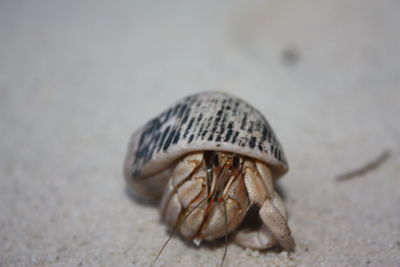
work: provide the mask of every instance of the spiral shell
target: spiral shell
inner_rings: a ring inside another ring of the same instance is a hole
[[[176,160],[189,153],[196,151],[225,151],[232,152],[263,161],[271,167],[274,178],[278,178],[288,170],[288,165],[282,148],[270,125],[262,114],[255,108],[240,98],[224,93],[212,91],[200,93],[188,96],[180,100],[156,117],[151,120],[133,134],[129,145],[124,168],[126,179],[143,179],[161,172],[170,167]]]

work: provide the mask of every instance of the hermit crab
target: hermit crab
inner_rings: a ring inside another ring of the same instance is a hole
[[[288,166],[283,150],[269,123],[259,111],[240,98],[222,92],[204,92],[183,98],[132,134],[124,164],[124,174],[130,188],[140,197],[160,200],[160,210],[162,218],[170,227],[175,229],[185,238],[198,244],[203,240],[212,240],[225,236],[238,228],[250,207],[257,205],[262,223],[260,228],[249,232],[237,231],[233,239],[239,245],[254,249],[264,249],[279,246],[288,251],[294,250],[294,244],[288,224],[288,214],[282,199],[274,189],[274,181],[288,171]]]

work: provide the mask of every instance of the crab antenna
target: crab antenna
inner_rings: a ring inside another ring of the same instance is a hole
[[[150,265],[150,267],[154,266],[161,254],[169,242],[175,234],[180,227],[185,221],[192,212],[202,204],[203,204],[204,201],[208,199],[208,197],[207,197],[203,199],[196,205],[191,209],[189,213],[185,215],[184,219],[176,225],[173,231],[170,235],[166,242],[165,242],[154,260]]]
[[[212,184],[213,180],[213,176],[212,169],[210,168],[206,170],[207,178],[207,192],[208,190],[207,195],[208,193],[209,197],[211,196]]]
[[[227,240],[228,239],[227,234],[227,213],[225,200],[221,197],[223,205],[224,211],[224,215],[225,231],[225,245],[224,252],[220,266],[221,267],[223,266],[227,252],[228,243]]]
[[[217,198],[215,197],[219,194],[220,195],[223,193],[220,191],[224,189],[222,188],[226,182],[226,180],[230,178],[231,177],[230,173],[227,172],[231,171],[227,168],[229,167],[224,166],[218,177],[217,182],[216,180],[216,185],[213,193],[212,198]]]

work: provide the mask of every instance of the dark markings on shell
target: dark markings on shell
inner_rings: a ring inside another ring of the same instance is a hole
[[[188,145],[196,141],[210,142],[214,143],[216,147],[223,147],[224,143],[229,144],[236,145],[244,148],[253,149],[272,155],[278,161],[286,165],[286,160],[280,145],[272,129],[264,117],[254,108],[245,102],[237,98],[221,93],[208,93],[189,96],[180,101],[155,118],[149,121],[144,127],[138,138],[137,146],[134,152],[133,167],[133,176],[138,176],[142,167],[153,158],[154,154],[163,152],[167,153],[172,146],[181,146]]]
[[[194,136],[192,133],[189,139],[188,144],[192,142],[194,138]]]
[[[163,146],[163,150],[166,151],[169,147],[176,132],[176,130],[174,129],[171,131],[170,132]]]
[[[189,133],[191,128],[192,128],[195,118],[191,118],[191,119],[189,123],[186,128],[183,138],[185,139]]]
[[[185,124],[187,121],[189,117],[189,112],[186,112],[184,117],[182,121],[182,124]]]
[[[262,152],[264,149],[261,142],[259,142],[258,147],[258,149]]]
[[[250,139],[249,143],[249,147],[252,148],[254,148],[256,144],[256,137],[252,136]]]
[[[202,132],[203,131],[204,123],[202,123],[200,127],[200,128],[197,133],[196,138],[198,138]]]
[[[224,142],[229,142],[230,138],[231,139],[233,132],[233,130],[232,129],[228,129],[228,130],[225,136]]]
[[[247,130],[248,133],[251,134],[253,133],[254,122],[252,121],[250,121],[249,124],[249,126]]]
[[[178,129],[175,135],[172,143],[175,144],[177,144],[180,138],[180,130]]]
[[[162,136],[158,145],[158,150],[159,152],[161,148],[167,135],[168,135],[170,128],[170,126],[168,126],[163,132]],[[142,136],[145,136],[143,135],[147,133],[143,133]],[[141,154],[137,154],[138,157]],[[142,142],[139,143],[142,144]],[[146,130],[145,132],[147,132]]]
[[[234,109],[233,107],[232,115],[235,116],[237,115],[238,105],[239,107],[239,101],[236,101],[234,104]]]
[[[248,116],[247,112],[244,112],[243,118],[242,120],[240,129],[243,130],[245,129],[247,122],[247,116]]]
[[[205,129],[202,133],[201,139],[203,140],[206,135],[208,131],[206,130]]]
[[[239,133],[240,132],[236,131],[232,139],[231,143],[234,144],[236,143],[237,138],[239,134]]]
[[[197,118],[196,125],[197,128],[198,126],[202,120],[203,115],[204,114],[200,113]]]

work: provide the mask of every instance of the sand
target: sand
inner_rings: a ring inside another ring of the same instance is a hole
[[[158,210],[152,205],[135,201],[127,193],[122,173],[122,164],[130,133],[182,96],[216,88],[244,98],[265,114],[284,147],[291,169],[280,181],[290,215],[289,222],[297,245],[295,253],[254,251],[229,244],[225,266],[400,266],[400,167],[399,163],[400,135],[400,52],[400,5],[395,1],[303,1],[241,1],[219,2],[159,1],[155,3],[126,1],[2,1],[0,9],[0,266],[148,266],[168,236],[165,225],[160,222]],[[175,236],[158,262],[158,266],[218,266],[223,252],[223,245],[206,243],[197,248]],[[366,165],[387,150],[390,157],[377,168],[352,179],[337,181],[334,177]]]

